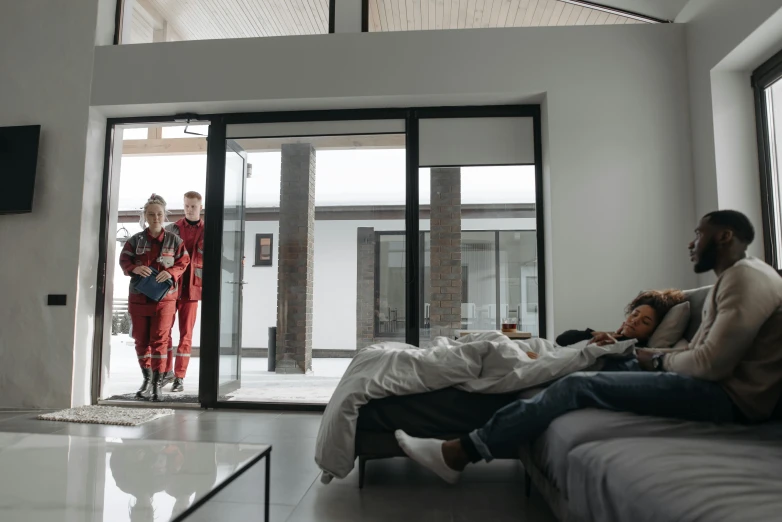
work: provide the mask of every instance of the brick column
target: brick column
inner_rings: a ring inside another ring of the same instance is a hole
[[[315,181],[316,168],[314,147],[310,144],[282,144],[279,247],[278,262],[278,307],[276,373],[305,373],[312,370],[312,329],[314,238]]]
[[[461,329],[462,274],[461,253],[461,177],[459,168],[431,168],[431,271],[430,321],[432,338],[439,336],[453,337],[454,330]]]
[[[368,227],[358,227],[357,232],[357,313],[356,336],[356,351],[375,343],[374,335],[375,321],[378,304],[375,299],[375,285],[376,239],[374,228]]]

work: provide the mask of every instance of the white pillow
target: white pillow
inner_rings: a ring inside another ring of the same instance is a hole
[[[649,348],[670,348],[685,336],[684,335],[690,320],[690,303],[686,301],[677,305],[670,309],[652,335],[647,344]]]

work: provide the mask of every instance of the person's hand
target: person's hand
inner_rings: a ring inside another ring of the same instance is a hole
[[[617,341],[614,336],[615,334],[607,332],[593,332],[592,336],[592,340],[587,344],[595,344],[598,346],[603,346],[613,344],[615,344]]]
[[[172,278],[171,274],[167,271],[163,270],[158,273],[156,277],[156,282],[161,283],[168,280]]]
[[[145,266],[136,266],[132,271],[132,273],[139,275],[142,277],[147,277],[151,275],[152,271],[149,267]]]
[[[640,348],[635,350],[635,354],[639,364],[640,368],[646,371],[654,371],[653,358],[656,352],[649,350]]]

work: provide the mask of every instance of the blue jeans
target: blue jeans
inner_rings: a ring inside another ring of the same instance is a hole
[[[633,371],[608,371],[603,372],[581,372],[572,374],[556,382],[531,399],[518,400],[497,411],[486,424],[462,440],[465,450],[473,461],[482,460],[491,461],[494,454],[507,453],[523,442],[530,441],[542,433],[552,421],[570,411],[587,408],[594,408],[697,421],[728,423],[738,421],[734,403],[718,384],[672,373]]]

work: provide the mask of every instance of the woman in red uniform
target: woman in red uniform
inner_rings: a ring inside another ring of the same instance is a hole
[[[178,290],[177,282],[189,263],[189,256],[185,248],[183,240],[174,234],[163,229],[166,216],[166,201],[161,197],[153,193],[144,206],[140,221],[142,227],[148,224],[147,228],[131,237],[126,243],[121,253],[119,264],[125,274],[131,278],[128,306],[132,322],[132,335],[143,376],[143,382],[135,397],[142,399],[151,395],[150,399],[157,402],[161,400],[160,380],[167,355],[169,336],[174,320]],[[140,279],[153,276],[153,269],[158,272],[154,279],[160,283],[168,281],[171,287],[158,303],[136,290],[136,284]]]

